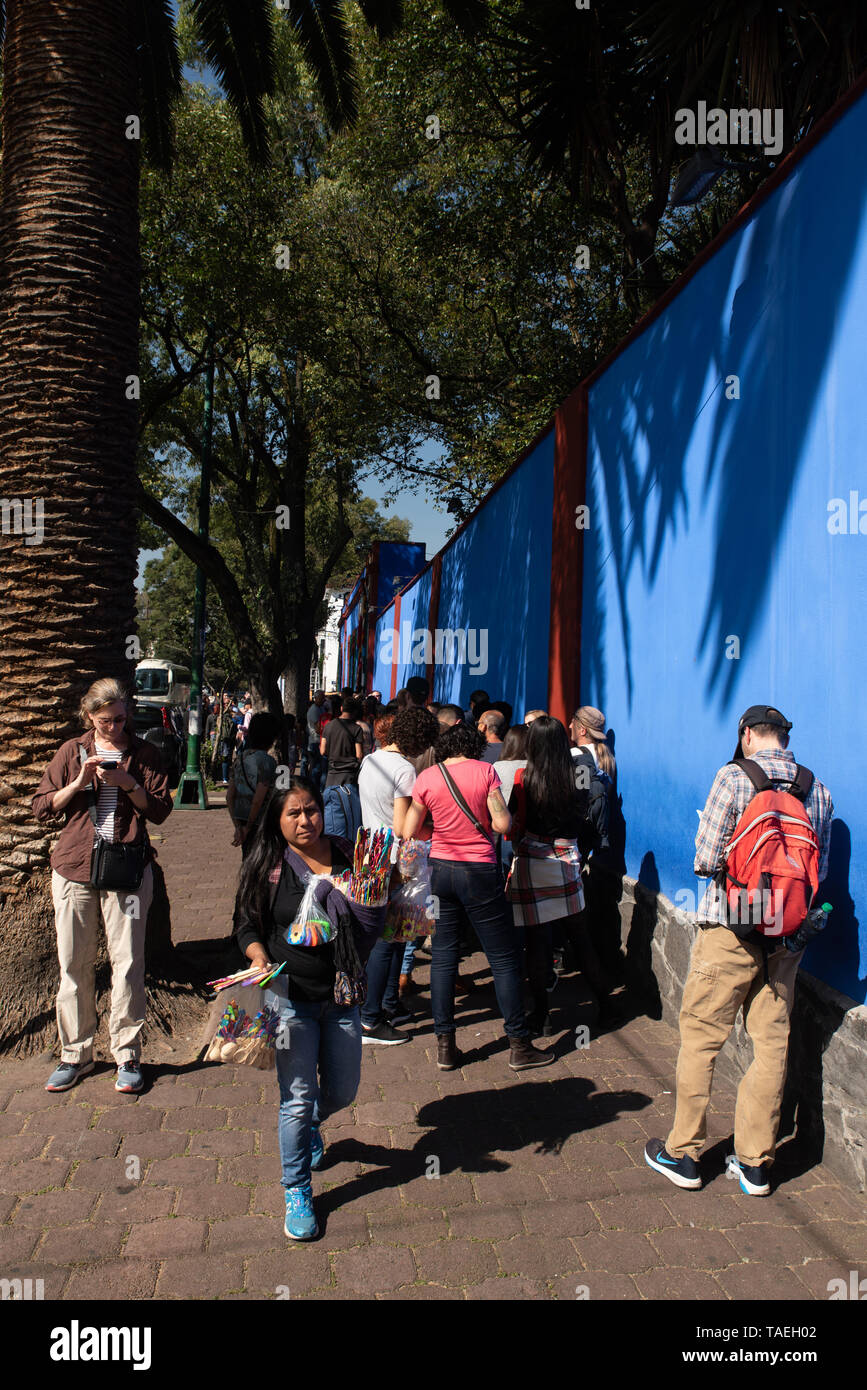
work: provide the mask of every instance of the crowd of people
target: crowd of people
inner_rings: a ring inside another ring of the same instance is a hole
[[[468,1062],[458,1043],[455,996],[473,987],[458,970],[462,956],[481,949],[487,957],[514,1073],[551,1065],[555,1054],[534,1041],[553,1032],[550,1003],[559,975],[572,961],[596,1000],[597,1027],[617,1021],[623,1006],[619,911],[626,843],[616,764],[603,712],[581,705],[567,726],[540,708],[513,724],[511,705],[475,690],[467,708],[430,701],[426,679],[416,676],[385,705],[379,693],[315,691],[300,730],[246,704],[226,756],[227,806],[243,856],[232,928],[238,947],[253,967],[281,966],[264,993],[278,1019],[279,1138],[289,1238],[310,1239],[317,1233],[310,1174],[325,1162],[321,1122],[355,1098],[364,1046],[396,1046],[408,1042],[422,1004],[412,978],[416,952],[427,949],[437,1068],[449,1071]],[[61,979],[56,1008],[62,1056],[45,1089],[66,1091],[93,1068],[95,954],[100,917],[105,927],[112,967],[110,1037],[120,1091],[142,1090],[141,1035],[145,1014],[144,931],[153,885],[146,822],[162,823],[172,802],[158,752],[133,732],[129,691],[114,679],[93,683],[80,705],[84,733],[62,744],[37,788],[32,810],[39,820],[65,817],[51,860]],[[697,1188],[714,1060],[743,1007],[757,1055],[738,1092],[732,1162],[744,1193],[766,1195],[779,1120],[794,982],[804,946],[785,928],[743,930],[709,889],[697,914],[698,933],[683,1001],[675,1119],[669,1138],[647,1143],[645,1162],[677,1186]],[[762,812],[797,826],[779,831],[790,866],[801,856],[791,923],[803,921],[826,870],[833,808],[826,788],[786,750],[791,723],[771,706],[752,706],[739,721],[736,758],[717,773],[696,837],[696,874],[720,880],[753,799],[786,787],[785,807]],[[423,845],[429,869],[431,931],[425,943],[385,934],[387,905],[356,902],[345,890],[357,828],[390,830],[400,847]],[[312,893],[318,906],[316,932],[299,941],[296,915]],[[281,780],[274,752],[291,732],[290,776]]]

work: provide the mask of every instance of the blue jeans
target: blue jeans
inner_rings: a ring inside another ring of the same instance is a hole
[[[401,975],[411,975],[414,966],[416,945],[419,943],[415,940],[406,942],[400,972]]]
[[[343,1008],[330,1001],[319,1003],[289,1000],[277,989],[265,989],[264,1006],[280,1008],[281,1024],[276,1052],[276,1065],[280,1094],[279,1121],[279,1141],[283,1187],[292,1187],[310,1182],[312,1126],[317,1126],[330,1115],[350,1105],[358,1090],[361,1068],[361,1033],[358,1007]]]
[[[431,1000],[435,1031],[438,1036],[455,1031],[454,1012],[454,989],[459,965],[461,909],[466,913],[491,967],[497,1001],[509,1037],[527,1038],[528,1030],[523,1004],[522,958],[509,904],[504,895],[502,876],[496,864],[469,863],[431,859],[431,893],[438,901],[438,916],[432,942],[431,978]]]
[[[375,1028],[387,1015],[395,1013],[399,1006],[399,980],[405,943],[386,942],[380,939],[375,943],[367,963],[367,992],[365,1001],[361,1008],[361,1022],[365,1028]]]

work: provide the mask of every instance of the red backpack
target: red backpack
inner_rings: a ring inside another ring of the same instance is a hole
[[[789,937],[802,925],[818,887],[819,844],[817,836],[803,806],[815,780],[811,771],[799,765],[788,791],[775,790],[771,779],[757,763],[749,759],[734,760],[749,779],[756,792],[739,819],[717,880],[726,897],[727,924],[739,938],[753,937],[760,940]]]

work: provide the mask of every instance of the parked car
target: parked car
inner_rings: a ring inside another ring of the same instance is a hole
[[[186,738],[183,725],[183,717],[176,707],[137,703],[134,708],[133,721],[136,734],[145,741],[154,745],[160,751],[164,769],[168,776],[170,789],[176,788],[186,764]]]

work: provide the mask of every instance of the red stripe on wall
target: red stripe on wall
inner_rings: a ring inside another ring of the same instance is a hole
[[[578,389],[556,410],[553,488],[551,588],[549,642],[548,711],[567,725],[578,704],[580,677],[581,617],[583,562],[583,530],[576,527],[576,509],[585,501],[587,453],[587,391]]]
[[[364,676],[364,690],[369,694],[373,687],[375,663],[376,628],[378,613],[379,553],[380,542],[376,541],[372,546],[366,575],[367,597],[366,619],[367,625],[367,649]]]
[[[399,593],[394,600],[394,621],[395,642],[392,654],[392,663],[390,689],[390,699],[394,699],[397,686],[397,675],[400,653],[400,623],[401,597]]]
[[[434,636],[438,621],[438,615],[442,566],[442,553],[438,551],[432,563],[431,586],[428,615],[428,627],[431,652],[431,658],[426,667],[426,676],[429,688],[429,696],[431,700],[436,700],[436,692],[434,686],[435,674],[434,651]]]

